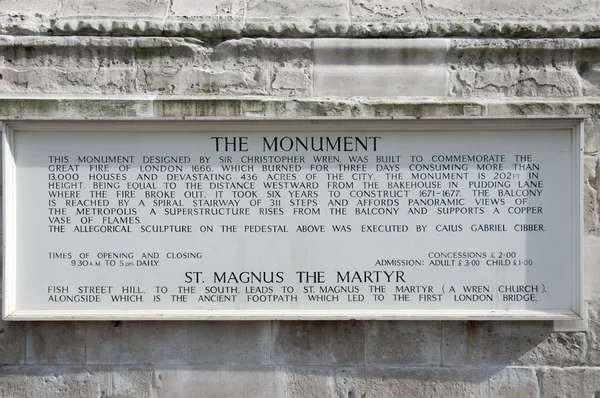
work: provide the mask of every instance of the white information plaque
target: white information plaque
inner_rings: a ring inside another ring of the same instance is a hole
[[[582,311],[581,242],[582,226],[582,118],[525,119],[331,120],[53,120],[7,121],[3,123],[4,267],[4,320],[83,319],[579,319]]]

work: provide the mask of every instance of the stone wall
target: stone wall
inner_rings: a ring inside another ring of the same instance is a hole
[[[598,208],[598,162],[600,115],[600,10],[597,0],[540,1],[408,0],[233,0],[229,1],[153,0],[62,0],[32,1],[0,0],[0,115],[10,117],[41,116],[63,118],[91,116],[164,117],[234,116],[255,117],[342,116],[346,117],[586,115],[584,198],[585,299],[589,309],[586,322],[441,322],[437,321],[239,322],[3,322],[0,326],[0,397],[396,397],[597,397],[600,393],[600,251]]]

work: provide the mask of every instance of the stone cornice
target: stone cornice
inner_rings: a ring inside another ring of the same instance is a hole
[[[560,38],[589,38],[600,37],[600,11],[592,0],[569,0],[540,7],[539,3],[525,0],[517,6],[514,1],[502,0],[489,4],[484,2],[452,0],[431,0],[424,2],[405,0],[311,0],[233,0],[225,2],[209,0],[200,4],[186,0],[157,0],[150,2],[138,0],[92,0],[84,2],[73,0],[48,0],[42,8],[37,2],[6,2],[0,10],[0,34],[19,35],[33,34],[37,35],[184,36],[203,38],[273,37],[286,38],[311,38],[318,37],[339,38],[474,37],[531,38],[553,37]]]

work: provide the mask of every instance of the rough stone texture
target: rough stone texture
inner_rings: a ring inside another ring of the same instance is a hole
[[[600,370],[597,368],[544,368],[540,370],[541,397],[557,397],[572,398],[587,397],[594,398],[600,396]]]
[[[147,367],[142,368],[118,368],[114,369],[111,375],[111,390],[105,395],[112,397],[134,397],[155,398],[157,395],[157,390],[155,386],[154,373],[152,369]]]
[[[348,1],[268,0],[212,0],[200,2],[192,0],[154,0],[150,1],[132,0],[85,1],[67,0],[61,3],[56,0],[41,3],[30,1],[4,0],[0,3],[0,33],[20,34],[147,35],[163,34],[183,36],[222,37],[259,36],[298,37],[320,36],[335,37],[445,37],[449,36],[496,37],[600,37],[600,26],[598,22],[598,0],[530,1],[505,0],[493,2],[484,2],[473,0],[435,0],[420,2],[412,0],[352,0]]]
[[[575,63],[575,53],[580,44],[575,41],[553,41],[535,40],[527,41],[495,40],[491,39],[474,42],[467,40],[454,40],[446,60],[450,70],[450,95],[460,97],[522,97],[539,96],[550,97],[581,96],[581,85],[579,75]],[[546,51],[551,46],[554,51]]]
[[[588,343],[588,348],[586,361],[587,365],[600,366],[600,304],[597,300],[589,304],[588,309],[588,314],[589,330],[587,335]]]
[[[244,32],[250,35],[284,36],[288,35],[293,36],[327,36],[346,32],[350,22],[350,12],[347,1],[339,0],[298,0],[294,1],[284,0],[248,0],[247,5]]]
[[[234,37],[239,35],[243,28],[243,20],[245,9],[245,2],[241,0],[206,0],[201,1],[197,0],[173,0],[172,5],[164,26],[164,31],[169,34],[187,36],[196,36],[199,32],[203,33],[208,37],[220,37],[225,36]]]
[[[44,363],[48,364],[80,364],[84,362],[85,356],[85,323],[81,322],[32,322],[27,324],[26,358],[26,362],[30,364]]]
[[[444,322],[442,326],[443,330],[442,353],[442,364],[446,366],[473,365],[506,365],[510,364],[525,365],[545,365],[574,366],[584,364],[587,347],[585,333],[551,333],[551,324],[536,322],[530,323],[522,322],[518,323],[506,322]]]
[[[136,368],[80,367],[56,366],[50,368],[38,366],[5,366],[0,369],[0,396],[14,398],[29,398],[34,397],[55,398],[89,398],[94,397],[101,398],[105,397],[120,398],[133,397],[156,398],[156,391],[152,370],[148,368]]]
[[[175,364],[188,364],[188,322],[159,322],[155,323],[145,322],[95,322],[87,323],[86,344],[86,361],[91,364],[160,364],[164,365]]]
[[[19,364],[25,362],[25,349],[26,333],[25,324],[20,322],[10,322],[0,321],[0,364]]]
[[[250,363],[256,365],[269,365],[271,360],[271,322],[241,322],[237,323],[223,322],[210,322],[206,323],[190,323],[188,353],[189,363],[201,365],[242,365]]]
[[[284,374],[275,369],[270,367],[229,368],[225,367],[217,369],[213,368],[179,367],[177,368],[158,368],[155,377],[159,398],[182,398],[195,397],[199,398],[226,397],[253,397],[260,398],[283,397],[284,388]]]
[[[274,323],[273,338],[273,352],[274,362],[282,364],[305,365],[338,364],[342,365],[355,364],[364,364],[365,356],[364,350],[365,344],[364,327],[362,323],[354,321],[324,322],[290,322],[283,321]]]
[[[162,322],[158,323],[140,322],[123,322],[120,327],[121,331],[120,338],[120,357],[122,363],[142,363],[165,364],[179,364],[187,362],[188,326],[187,322]]]
[[[23,0],[0,0],[0,34],[43,34],[49,31],[53,23],[52,19],[58,12],[60,8],[60,0],[50,0],[42,2]]]
[[[507,368],[492,368],[488,370],[489,378],[489,396],[496,398],[512,398],[516,397],[525,398],[539,398],[538,380],[535,370],[531,368],[517,368],[509,367]]]
[[[264,96],[269,95],[288,97],[368,96],[381,98],[410,97],[473,99],[532,98],[594,98],[600,90],[600,80],[597,71],[600,40],[514,40],[492,39],[481,40],[417,39],[362,40],[334,39],[283,39],[247,38],[223,41],[203,41],[191,38],[143,37],[133,38],[0,36],[0,90],[5,93],[76,94],[123,95],[127,94]],[[600,109],[596,101],[576,105],[576,113],[594,115],[586,124],[586,151],[597,151],[598,116]],[[497,114],[572,114],[564,103],[561,109],[547,102],[538,104],[539,108],[498,109]]]
[[[417,365],[441,365],[441,322],[410,322],[370,322],[366,324],[366,364],[394,364]]]
[[[424,18],[421,3],[413,0],[351,0],[350,5],[352,23],[348,33],[354,36],[393,37],[400,37],[405,36],[409,37],[424,36],[428,30],[426,22]]]
[[[304,398],[333,398],[337,396],[335,392],[335,384],[334,373],[332,369],[328,367],[311,366],[309,367],[289,367],[285,369],[286,374],[285,387],[285,397]]]
[[[0,36],[0,91],[16,93],[22,92],[59,93],[67,91],[72,94],[83,93],[119,94],[141,93],[164,94],[209,94],[264,95],[269,94],[310,95],[312,91],[312,53],[310,41],[291,39],[282,43],[274,40],[260,39],[231,40],[211,46],[195,39],[153,38],[123,39],[119,38],[14,38]]]
[[[73,367],[54,367],[50,369],[45,367],[6,367],[0,367],[0,396],[4,397],[19,398],[41,397],[48,398],[60,398],[105,397],[111,389],[111,372],[105,369]]]
[[[164,23],[169,7],[169,0],[152,0],[148,1],[140,0],[104,0],[100,1],[94,0],[81,1],[77,0],[64,0],[56,21],[51,30],[56,33],[66,33],[76,31],[80,33],[98,35],[112,34],[120,32],[127,33],[139,31],[149,34],[156,34],[163,31]]]
[[[488,388],[484,369],[471,369],[467,370],[444,368],[381,368],[371,367],[367,368],[357,367],[355,368],[342,368],[336,371],[336,380],[338,396],[347,398],[358,397],[370,398],[415,397],[481,397],[487,395]]]

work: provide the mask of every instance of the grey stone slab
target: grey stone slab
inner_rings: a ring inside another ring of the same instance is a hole
[[[246,13],[244,29],[244,33],[253,36],[285,36],[289,37],[338,34],[347,31],[350,20],[349,2],[341,0],[301,0],[297,1],[283,0],[248,0],[246,7]]]
[[[128,364],[134,364],[145,363],[169,365],[188,364],[188,322],[172,322],[164,321],[162,322],[122,322],[120,325],[120,354],[118,358],[119,363]]]
[[[216,365],[243,365],[247,364],[262,365],[270,365],[271,355],[271,322],[194,322],[190,324],[188,354],[190,364]]]
[[[454,397],[459,398],[487,396],[488,389],[485,369],[456,369],[435,367],[427,368],[396,368],[356,367],[354,368],[341,368],[336,370],[336,383],[338,396],[348,397],[381,398],[412,397]]]
[[[12,322],[0,321],[0,364],[19,364],[25,362],[26,330],[24,322]]]
[[[470,365],[474,366],[489,365],[505,365],[509,364],[524,365],[548,365],[571,366],[584,364],[587,345],[585,334],[580,332],[566,333],[552,333],[552,322],[521,322],[443,322],[442,365],[451,366]]]
[[[364,364],[365,352],[365,344],[364,327],[362,323],[357,321],[297,322],[280,321],[274,323],[273,334],[273,360],[274,364],[309,365],[354,364]]]
[[[199,16],[204,17],[237,17],[242,18],[244,13],[244,0],[173,0],[170,9],[171,15],[185,17],[195,17]]]
[[[165,21],[164,30],[175,35],[184,35],[188,34],[194,36],[205,34],[213,37],[218,35],[238,37],[243,28],[243,21],[245,9],[245,2],[241,0],[209,0],[205,1],[195,0],[173,0],[170,9],[169,15]]]
[[[141,368],[118,368],[111,368],[111,389],[107,395],[111,397],[130,397],[157,398],[157,389],[155,386],[155,371],[149,367]]]
[[[488,369],[489,379],[489,386],[490,390],[489,395],[490,398],[512,398],[516,397],[523,398],[539,398],[538,380],[536,370],[532,368],[521,368],[507,367],[505,368],[494,368]]]
[[[86,340],[86,363],[103,365],[118,364],[160,364],[164,365],[177,364],[188,364],[188,322],[88,322]]]
[[[378,102],[377,100],[366,100],[355,103],[353,109],[353,116],[384,117],[437,117],[460,116],[465,116],[465,111],[480,113],[484,111],[484,105],[468,102],[445,102],[433,103],[414,101],[401,102],[386,100]]]
[[[596,397],[600,395],[600,370],[597,368],[582,367],[578,368],[544,368],[540,370],[541,397],[562,397],[567,398]]]
[[[85,323],[81,322],[29,322],[27,326],[26,359],[27,363],[34,364],[68,364],[83,363],[85,358]]]
[[[157,368],[155,378],[159,398],[186,398],[191,397],[200,398],[227,397],[270,398],[283,396],[285,388],[284,383],[285,374],[272,367],[251,367],[231,368],[226,367],[218,368],[187,367],[167,368]]]
[[[26,115],[33,116],[52,116],[58,114],[59,100],[28,99],[8,98],[0,98],[0,115],[11,117]]]
[[[600,302],[596,300],[588,303],[588,334],[587,332],[588,347],[586,359],[586,364],[594,366],[600,366]],[[596,284],[596,289],[598,289]]]
[[[591,20],[598,15],[598,0],[569,0],[565,1],[553,0],[546,1],[536,0],[529,1],[509,0],[504,0],[500,2],[488,3],[475,0],[428,0],[424,6],[425,16],[429,19],[449,21],[456,20],[482,19],[486,20],[539,21],[554,21],[561,20],[576,21]]]
[[[598,199],[597,190],[589,184],[584,184],[583,189],[583,200],[584,222],[584,234],[593,234],[597,232],[598,228]]]
[[[40,14],[55,15],[61,7],[61,0],[51,0],[40,2],[33,0],[0,0],[0,12],[8,14],[32,14],[36,13]]]
[[[427,30],[427,24],[423,16],[421,3],[413,0],[350,0],[351,20],[350,35],[380,37],[393,36],[418,37],[426,35]]]
[[[596,236],[586,236],[583,241],[584,263],[584,275],[583,279],[584,283],[584,299],[589,303],[590,311],[589,313],[592,318],[592,313],[596,313],[598,306],[597,301],[600,297],[600,239]],[[597,220],[597,214],[594,215],[594,220]],[[592,326],[592,322],[588,325]],[[591,350],[591,346],[587,348]]]
[[[65,99],[60,101],[58,108],[58,113],[62,117],[66,118],[73,117],[80,117],[83,115],[92,115],[106,117],[149,117],[154,116],[153,101],[149,100],[136,99],[88,100],[84,99],[74,100]]]
[[[579,42],[575,40],[557,42],[548,40],[526,40],[518,41],[493,39],[477,41],[458,39],[452,41],[448,55],[450,94],[457,97],[544,97],[567,97],[580,96],[582,92],[581,81],[576,63],[576,54],[580,46]],[[515,49],[507,51],[511,46]]]
[[[85,17],[94,16],[108,16],[117,17],[134,16],[138,18],[150,17],[163,19],[166,15],[168,10],[169,4],[168,0],[154,0],[150,1],[138,0],[89,0],[85,1],[71,0],[63,0],[59,17],[74,16],[81,16]]]
[[[289,367],[285,369],[285,397],[304,398],[332,398],[336,397],[334,372],[330,367],[310,366],[304,367]]]
[[[315,55],[314,78],[314,96],[321,96],[447,96],[447,68],[445,62],[448,40],[442,39],[368,39],[360,40],[338,39],[315,39],[314,46]]]
[[[439,365],[441,361],[441,321],[426,322],[404,321],[400,322],[388,321],[371,321],[366,324],[366,364],[414,365]]]
[[[112,389],[110,372],[106,369],[75,367],[53,366],[26,366],[19,367],[5,366],[0,368],[0,396],[14,398],[30,398],[34,397],[55,398],[66,398],[99,397],[106,396]]]
[[[121,328],[119,323],[111,322],[86,322],[85,359],[86,363],[91,364],[113,364],[122,362],[121,355]]]

